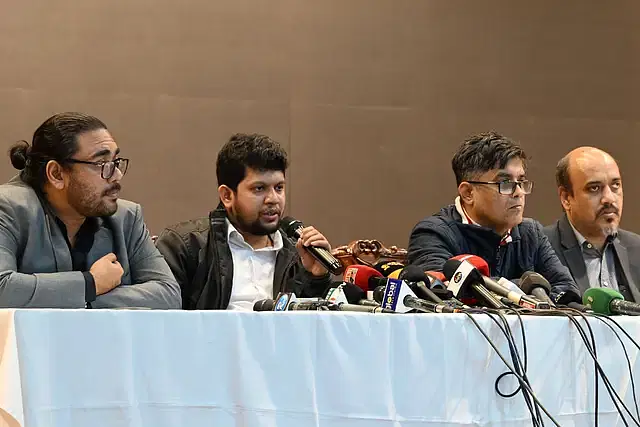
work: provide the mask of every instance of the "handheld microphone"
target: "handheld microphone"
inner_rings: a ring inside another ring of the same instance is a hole
[[[532,295],[541,301],[547,302],[550,306],[555,308],[555,305],[549,296],[551,292],[551,287],[548,281],[541,274],[531,271],[525,271],[521,277],[520,283],[520,287],[525,294]]]
[[[623,295],[613,289],[607,288],[588,288],[583,295],[583,304],[590,306],[595,313],[607,315],[617,314],[630,315],[636,316],[640,315],[640,304],[625,301]]]
[[[519,292],[515,292],[503,286],[491,278],[483,275],[480,273],[480,269],[487,265],[486,261],[479,257],[474,255],[466,257],[464,261],[471,263],[477,270],[481,277],[484,286],[489,290],[502,297],[506,298],[518,306],[531,309],[549,309],[550,307],[548,303],[538,301],[535,299],[523,294],[520,289]]]
[[[398,313],[405,313],[414,309],[422,312],[439,313],[457,313],[462,311],[460,309],[451,307],[445,304],[436,304],[432,302],[423,300],[416,297],[406,283],[398,279],[387,279],[386,286],[379,286],[374,291],[374,299],[380,303],[383,308],[391,310]]]
[[[592,311],[590,307],[583,305],[581,297],[575,292],[568,290],[570,291],[564,291],[560,293],[556,296],[555,301],[556,305],[560,306],[564,306],[570,308],[583,312],[587,312]]]
[[[304,248],[332,274],[337,275],[341,274],[344,269],[340,261],[332,255],[330,251],[321,247],[309,246]],[[280,222],[280,226],[290,238],[298,240],[301,235],[301,231],[304,227],[303,223],[291,217],[284,217]]]
[[[453,292],[454,297],[461,299],[466,297],[473,293],[479,296],[485,303],[488,307],[500,309],[508,307],[495,297],[483,284],[482,275],[472,264],[467,261],[460,261],[452,258],[445,262],[443,270],[445,276],[449,282],[448,289]]]

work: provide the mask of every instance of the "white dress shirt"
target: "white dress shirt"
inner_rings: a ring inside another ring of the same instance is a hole
[[[228,234],[228,240],[233,260],[233,275],[232,288],[228,310],[235,310],[252,311],[254,303],[259,300],[273,298],[273,284],[276,259],[278,252],[283,246],[283,240],[279,230],[270,236],[273,243],[272,246],[257,249],[253,249],[227,218]]]

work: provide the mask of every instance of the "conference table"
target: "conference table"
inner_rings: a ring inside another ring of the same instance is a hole
[[[463,314],[406,314],[402,315],[332,312],[299,312],[263,313],[218,311],[81,310],[0,309],[0,421],[2,426],[93,426],[172,426],[384,427],[397,426],[531,426],[531,417],[521,393],[509,398],[499,397],[494,388],[496,380],[507,368],[469,318]],[[561,426],[588,426],[594,423],[594,364],[575,326],[565,317],[523,316],[528,358],[527,374],[535,395]],[[590,324],[596,339],[598,360],[618,394],[636,416],[629,369],[621,342],[601,320],[591,319]],[[511,364],[506,337],[489,317],[478,313],[473,317]],[[624,425],[609,395],[600,383],[599,398],[600,426]],[[629,335],[640,342],[640,321],[631,317],[615,317]],[[622,335],[635,378],[640,374],[637,348]],[[521,330],[516,316],[507,316],[519,349],[523,355]],[[512,375],[500,380],[500,388],[505,394],[516,389],[517,382]]]

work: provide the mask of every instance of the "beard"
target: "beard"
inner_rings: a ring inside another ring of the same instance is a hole
[[[235,227],[244,232],[249,233],[256,236],[261,236],[270,235],[276,232],[279,228],[279,221],[274,224],[264,224],[261,220],[259,215],[257,219],[251,220],[247,219],[245,215],[240,211],[238,209],[234,209],[235,220],[236,222]]]
[[[602,233],[606,236],[613,236],[617,235],[618,231],[618,225],[616,224],[606,224],[601,227]]]
[[[72,178],[69,184],[68,193],[68,202],[79,214],[85,217],[93,217],[112,216],[117,210],[117,202],[112,199],[106,199],[103,197],[114,191],[119,191],[121,187],[119,183],[115,183],[97,195],[96,190],[84,181],[78,180]]]
[[[615,213],[618,219],[618,221],[607,221],[602,225],[600,226],[602,233],[606,236],[612,236],[618,234],[618,222],[620,217],[620,211],[618,207],[614,204],[610,204],[603,207],[597,213],[596,218],[599,218],[603,215],[608,212]]]

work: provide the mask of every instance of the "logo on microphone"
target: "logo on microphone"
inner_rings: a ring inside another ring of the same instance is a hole
[[[355,281],[357,273],[357,268],[353,268],[349,267],[350,268],[347,268],[344,274],[344,281],[350,283],[355,284]]]
[[[460,282],[463,276],[462,272],[459,271],[454,274],[453,280],[456,284]]]
[[[402,282],[398,280],[394,279],[388,279],[383,298],[382,305],[384,308],[389,309],[395,311],[398,304],[401,287]]]
[[[290,298],[288,294],[282,294],[278,299],[275,306],[274,311],[285,311]]]

